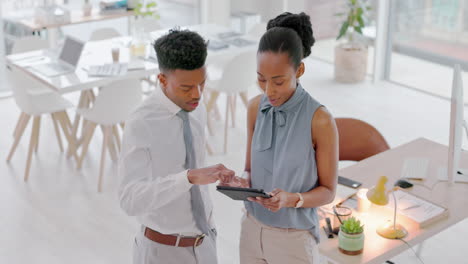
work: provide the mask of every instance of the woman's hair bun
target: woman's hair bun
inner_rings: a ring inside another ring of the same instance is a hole
[[[276,27],[282,27],[289,28],[295,31],[299,36],[302,42],[303,50],[303,58],[308,57],[311,53],[311,48],[315,42],[313,35],[312,24],[311,26],[310,16],[302,12],[299,14],[293,14],[289,12],[285,12],[270,20],[267,25],[267,30]]]

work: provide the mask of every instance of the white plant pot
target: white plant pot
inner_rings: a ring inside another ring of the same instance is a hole
[[[346,83],[355,83],[360,82],[364,80],[367,72],[367,63],[368,51],[367,47],[362,46],[360,47],[352,47],[344,45],[339,45],[335,47],[335,65],[334,70],[335,80],[339,82]]]
[[[161,29],[161,27],[157,19],[156,19],[152,17],[140,17],[134,20],[134,27],[136,32],[140,31],[141,32],[145,32],[147,33],[155,31]]]

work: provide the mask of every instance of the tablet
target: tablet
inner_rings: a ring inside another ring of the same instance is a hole
[[[262,189],[242,188],[238,187],[222,186],[217,186],[217,191],[218,191],[228,196],[234,200],[242,200],[247,201],[248,196],[249,197],[256,197],[271,198],[271,195],[265,193]]]

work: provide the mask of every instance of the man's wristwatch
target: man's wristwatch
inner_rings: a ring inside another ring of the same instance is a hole
[[[299,199],[295,205],[295,208],[299,208],[302,207],[302,206],[304,202],[303,195],[302,197],[301,193],[296,193],[299,197]]]

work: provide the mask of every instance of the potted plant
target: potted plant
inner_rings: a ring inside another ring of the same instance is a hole
[[[343,253],[349,255],[357,255],[363,253],[364,242],[364,238],[363,225],[361,225],[361,222],[354,217],[351,217],[345,220],[344,220],[341,226],[338,234],[339,240],[339,250]]]
[[[136,19],[136,26],[144,32],[150,32],[159,29],[159,25],[157,21],[160,17],[157,11],[157,4],[155,0],[140,0],[137,4],[134,10],[135,15]]]
[[[135,19],[133,26],[133,39],[131,47],[131,52],[132,56],[144,56],[146,52],[146,44],[149,42],[150,38],[148,33],[156,30],[160,28],[160,27],[157,21],[160,18],[157,12],[157,4],[155,0],[139,0],[134,9]]]
[[[356,83],[364,80],[367,72],[367,64],[368,50],[363,35],[363,29],[369,22],[368,15],[371,8],[367,1],[363,0],[348,0],[347,6],[348,12],[336,14],[345,17],[336,40],[346,39],[345,43],[341,43],[335,47],[335,80],[346,83]]]
[[[136,17],[149,18],[158,19],[160,18],[157,12],[156,7],[157,9],[157,4],[155,0],[146,0],[148,1],[139,0],[137,4],[135,9],[134,9]]]

